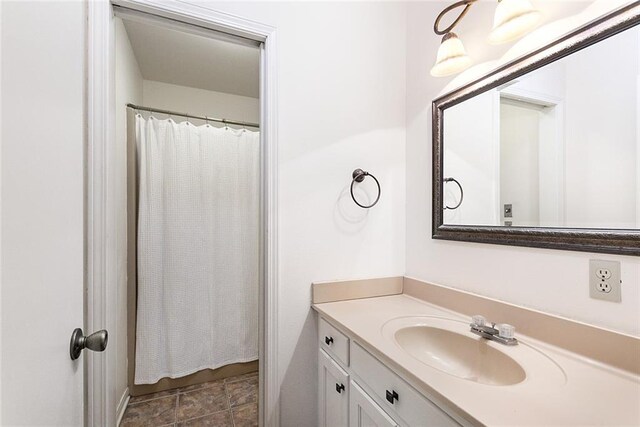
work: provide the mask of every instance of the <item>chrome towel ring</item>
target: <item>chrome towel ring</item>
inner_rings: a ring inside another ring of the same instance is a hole
[[[350,189],[351,196],[353,200],[359,207],[367,209],[372,207],[376,205],[380,198],[381,192],[381,188],[379,182],[376,177],[369,173],[359,168],[353,171],[352,176],[352,180],[351,184]],[[374,202],[368,206],[360,204],[356,199],[353,192],[354,185],[357,181],[359,183],[365,180],[365,176],[370,176],[375,182],[378,188],[378,194]]]
[[[464,195],[463,189],[461,185],[455,178],[449,177],[448,178],[444,178],[443,181],[444,183],[451,182],[455,182],[459,188],[460,190],[460,199],[458,203],[453,207],[450,207],[446,205],[443,209],[444,210],[453,210],[457,209],[461,205],[463,201]]]

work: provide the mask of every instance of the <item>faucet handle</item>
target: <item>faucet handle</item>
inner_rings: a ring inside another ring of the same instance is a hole
[[[513,325],[507,324],[499,324],[498,326],[497,324],[498,334],[499,336],[506,339],[510,339],[514,338],[515,331],[515,327]]]
[[[485,317],[481,315],[475,315],[473,316],[472,317],[472,324],[476,326],[480,327],[485,325],[486,321]]]

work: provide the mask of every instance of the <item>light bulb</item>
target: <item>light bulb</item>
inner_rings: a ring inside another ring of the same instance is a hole
[[[541,18],[542,14],[532,6],[529,0],[500,0],[495,12],[494,19],[493,28],[489,36],[489,43],[494,44],[499,44],[508,42],[516,39],[522,36],[537,26]]]
[[[461,40],[457,36],[455,33],[447,33],[443,38],[437,53],[436,63],[435,63],[430,72],[433,77],[442,77],[457,73],[467,68],[472,64],[472,59],[467,55]]]

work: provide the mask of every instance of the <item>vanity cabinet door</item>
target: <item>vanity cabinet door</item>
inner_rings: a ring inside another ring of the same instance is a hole
[[[383,409],[374,402],[355,382],[351,381],[350,387],[349,420],[349,427],[398,427],[397,423],[385,413]]]
[[[319,427],[346,427],[348,423],[349,399],[349,376],[325,351],[319,350]]]

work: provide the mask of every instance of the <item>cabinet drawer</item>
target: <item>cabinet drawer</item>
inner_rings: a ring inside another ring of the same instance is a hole
[[[339,331],[325,320],[320,317],[319,326],[319,331],[320,347],[332,355],[346,366],[349,366],[349,338]]]
[[[450,427],[460,425],[433,403],[418,392],[355,342],[351,342],[351,366],[353,371],[369,388],[373,393],[383,404],[384,409],[393,411],[410,426],[420,426],[429,425]]]

